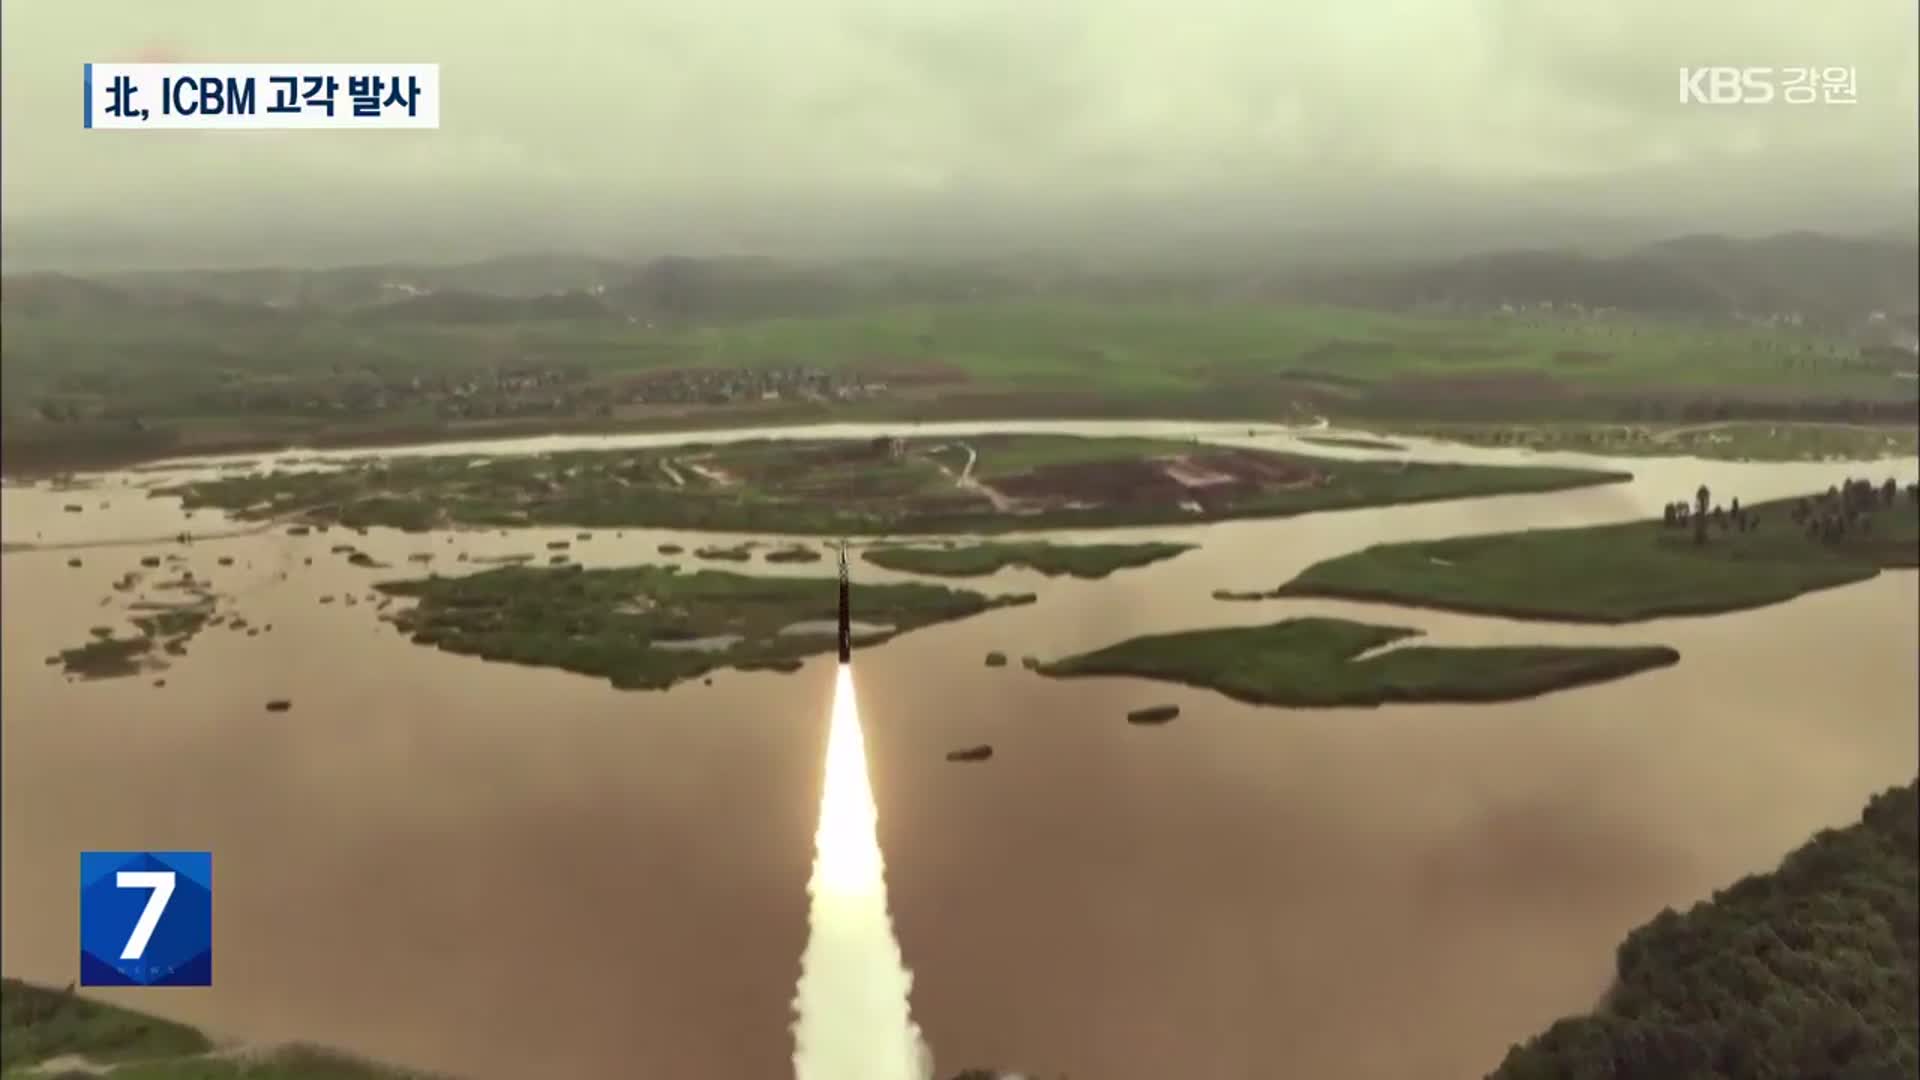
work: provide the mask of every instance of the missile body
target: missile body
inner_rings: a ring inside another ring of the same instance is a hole
[[[851,651],[849,577],[844,546],[839,553],[838,633],[838,647],[839,661],[843,664],[850,663]]]

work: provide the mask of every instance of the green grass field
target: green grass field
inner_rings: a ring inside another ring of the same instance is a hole
[[[1119,570],[1137,567],[1168,559],[1192,549],[1193,545],[1165,543],[1061,545],[1043,542],[1020,543],[982,543],[951,547],[886,547],[870,549],[862,553],[865,560],[887,569],[938,576],[963,577],[985,576],[1009,567],[1024,567],[1048,576],[1068,575],[1086,579],[1104,578]]]
[[[553,668],[604,678],[619,689],[661,690],[722,668],[791,671],[806,657],[832,651],[835,642],[836,594],[831,579],[752,576],[714,570],[680,574],[675,567],[643,566],[611,569],[509,567],[458,577],[382,583],[375,587],[389,595],[418,598],[418,605],[394,616],[395,623],[417,643],[490,660]],[[914,629],[1032,600],[1032,595],[991,597],[929,584],[898,583],[861,586],[859,643],[874,644]]]
[[[1903,492],[1892,505],[1865,512],[1862,524],[1834,543],[1811,539],[1792,516],[1797,500],[1777,500],[1744,509],[1758,524],[1748,532],[1709,527],[1701,544],[1689,528],[1669,528],[1657,520],[1587,528],[1529,531],[1414,543],[1380,545],[1312,565],[1273,595],[1331,597],[1547,620],[1617,623],[1667,616],[1727,612],[1784,601],[1810,591],[1870,579],[1884,568],[1920,565],[1920,504]]]
[[[1297,707],[1372,706],[1396,702],[1483,703],[1516,700],[1677,663],[1678,653],[1666,647],[1471,647],[1401,646],[1370,656],[1362,655],[1420,634],[1416,630],[1324,618],[1298,618],[1265,625],[1144,636],[1038,667],[1041,674],[1055,677],[1134,676],[1203,687],[1248,703]]]
[[[365,322],[322,309],[254,319],[217,318],[191,308],[134,310],[108,317],[11,309],[0,329],[0,400],[11,468],[86,454],[136,456],[304,442],[334,446],[474,434],[872,419],[975,419],[1089,416],[1286,420],[1322,415],[1414,425],[1443,419],[1529,423],[1624,420],[1654,424],[1711,422],[1765,412],[1768,419],[1871,420],[1911,428],[1917,383],[1852,346],[1793,331],[1658,321],[1519,316],[1413,316],[1339,308],[1199,302],[1128,304],[1046,300],[873,307],[846,313],[683,327],[606,319],[417,324]],[[897,385],[870,399],[833,404],[793,399],[634,412],[616,405],[623,384],[662,371],[768,370],[796,365]],[[464,400],[414,384],[489,378],[500,369],[530,366],[563,375],[559,385],[500,395],[484,421],[450,408]]]

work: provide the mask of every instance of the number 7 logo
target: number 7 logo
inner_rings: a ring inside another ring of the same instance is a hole
[[[80,853],[80,986],[210,986],[212,973],[212,856],[208,851],[84,851]]]
[[[120,955],[121,960],[140,960],[176,888],[176,875],[171,871],[133,871],[123,870],[116,873],[116,887],[124,889],[144,888],[153,890]]]

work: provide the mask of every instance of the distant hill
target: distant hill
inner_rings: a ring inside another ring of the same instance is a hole
[[[59,273],[31,273],[6,276],[0,290],[0,303],[8,315],[49,316],[127,306],[135,301],[130,293],[101,282]]]
[[[1858,237],[1800,232],[1757,238],[1687,235],[1604,256],[1561,249],[1505,250],[1436,260],[1352,262],[1345,269],[1298,272],[1248,259],[1210,263],[1174,252],[1159,262],[1019,257],[968,260],[856,259],[817,261],[763,257],[665,257],[630,261],[570,255],[522,255],[447,266],[393,265],[334,268],[132,272],[89,278],[58,274],[7,275],[0,297],[7,313],[47,316],[157,308],[228,323],[271,320],[287,310],[343,314],[363,323],[497,323],[523,320],[625,317],[676,322],[723,322],[830,314],[871,307],[1015,299],[1061,299],[1125,303],[1161,301],[1314,302],[1390,310],[1436,307],[1476,310],[1568,303],[1652,316],[1718,319],[1797,313],[1814,326],[1854,328],[1881,311],[1894,326],[1912,326],[1920,292],[1920,244],[1911,226]]]
[[[1811,323],[1850,326],[1878,310],[1897,317],[1920,307],[1920,248],[1910,233],[1847,237],[1808,233],[1789,233],[1754,239],[1712,235],[1683,236],[1608,258],[1565,251],[1512,251],[1330,275],[1304,275],[1292,284],[1296,295],[1357,306],[1399,308],[1433,305],[1484,309],[1502,306],[1575,303],[1652,315],[1712,317],[1798,313]]]
[[[599,298],[586,292],[574,291],[531,297],[501,296],[469,291],[449,290],[422,294],[355,309],[352,314],[357,321],[370,324],[428,323],[473,325],[524,321],[611,319],[615,313]]]
[[[91,318],[114,313],[136,312],[177,315],[205,320],[216,324],[269,323],[282,318],[282,312],[261,303],[236,300],[192,290],[179,281],[157,282],[140,287],[55,273],[8,275],[0,286],[0,307],[10,316]]]
[[[586,291],[622,280],[632,269],[630,263],[584,256],[525,254],[447,265],[407,264],[364,265],[316,269],[279,268],[139,271],[105,275],[99,279],[137,293],[149,290],[184,290],[234,302],[293,307],[347,307],[369,305],[428,292],[455,291],[506,297],[524,298],[571,291]]]

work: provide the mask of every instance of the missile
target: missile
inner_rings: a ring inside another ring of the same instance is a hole
[[[850,663],[851,653],[849,574],[844,545],[839,550],[838,634],[838,651],[840,664]]]

